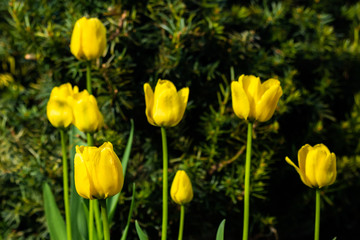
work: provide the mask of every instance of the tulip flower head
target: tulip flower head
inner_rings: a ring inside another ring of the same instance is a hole
[[[249,76],[245,75],[241,75],[238,80],[231,83],[232,103],[235,114],[240,118],[247,120],[248,119],[252,121],[255,120],[262,122],[268,121],[273,115],[277,105],[278,101],[281,96],[283,92],[279,81],[275,79],[270,79],[261,84],[260,78],[251,75]]]
[[[89,18],[83,17],[77,21],[74,27],[71,38],[70,49],[72,53],[77,59],[82,60],[91,60],[99,58],[103,54],[106,47],[106,41],[107,43],[106,34],[106,29],[101,21],[97,18]]]
[[[103,124],[103,117],[99,110],[96,99],[93,95],[89,94],[87,90],[83,90],[83,91],[78,93],[74,95],[73,99],[73,103],[72,105],[74,117],[73,124],[80,130],[84,132],[93,132],[101,128]]]
[[[113,149],[113,145],[109,142],[105,142],[100,148],[95,147],[81,146],[76,146],[76,152],[74,160],[74,177],[76,190],[81,197],[88,199],[105,199],[114,195],[120,192],[123,186],[124,181],[122,164]]]
[[[188,176],[185,171],[181,170],[178,170],[174,178],[171,188],[170,193],[171,197],[176,204],[182,205],[190,202],[193,198],[193,191],[191,182]]]
[[[154,92],[149,84],[147,83],[144,84],[144,88],[146,108],[145,112],[149,123],[155,126],[166,127],[174,127],[180,122],[183,117],[186,107],[188,99],[189,93],[189,88],[187,87],[183,88],[179,91],[177,91],[176,87],[171,81],[159,79],[155,88]]]
[[[294,167],[300,176],[301,179],[304,184],[312,188],[321,188],[333,184],[336,178],[337,173],[336,168],[336,157],[334,153],[330,153],[329,149],[323,144],[318,144],[313,147],[307,144],[298,151],[298,163],[299,167],[294,164],[288,157],[285,158],[287,163]]]
[[[72,123],[73,119],[72,103],[73,95],[78,92],[78,88],[76,85],[73,89],[70,83],[66,83],[52,89],[49,100],[47,104],[47,115],[48,119],[53,126],[59,128],[59,127],[66,128]]]

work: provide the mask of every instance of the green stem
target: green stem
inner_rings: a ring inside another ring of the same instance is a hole
[[[102,200],[99,200],[101,208],[101,212],[103,223],[104,236],[104,240],[110,240],[110,236],[108,220],[106,205],[106,200],[104,199],[100,199]]]
[[[102,224],[100,218],[99,204],[97,199],[95,199],[94,202],[94,210],[95,216],[96,228],[97,232],[98,240],[102,239],[103,236],[101,230]]]
[[[90,146],[94,146],[92,134],[91,136],[91,133],[87,133],[87,145]]]
[[[87,90],[89,94],[92,94],[92,90],[91,75],[91,61],[88,61],[87,64],[87,71],[86,78]]]
[[[243,240],[247,240],[248,238],[249,222],[249,218],[250,188],[250,174],[251,158],[252,138],[252,130],[253,124],[254,123],[250,122],[248,123],[247,142],[246,156],[245,171],[245,183],[244,204],[244,209],[243,230]]]
[[[316,201],[315,218],[315,227],[314,240],[319,240],[320,226],[320,189],[316,189]]]
[[[161,238],[162,240],[166,240],[167,236],[167,228],[168,208],[168,151],[167,146],[166,131],[164,127],[161,127],[162,140],[163,154],[163,205],[162,226],[162,233]]]
[[[89,220],[88,224],[89,236],[89,240],[93,240],[94,221],[94,200],[89,199]],[[87,145],[89,146],[93,146],[93,139],[91,134],[89,133],[87,133]]]
[[[185,213],[185,209],[184,205],[181,205],[180,219],[179,232],[178,236],[178,240],[182,240],[183,236],[184,221]]]
[[[65,209],[66,225],[67,235],[67,239],[70,240],[72,239],[71,230],[71,223],[70,214],[69,199],[68,180],[68,169],[67,156],[64,130],[60,129],[61,140],[62,152],[62,157],[63,163],[62,161],[63,167],[63,181],[64,201]]]
[[[88,222],[89,228],[89,240],[93,240],[93,236],[94,222],[94,200],[91,200],[90,198],[89,203],[89,224]]]

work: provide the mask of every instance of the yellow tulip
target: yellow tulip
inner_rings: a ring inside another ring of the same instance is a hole
[[[185,171],[181,170],[178,170],[174,178],[171,188],[170,193],[171,197],[176,204],[182,205],[190,202],[193,198],[193,193],[191,181]]]
[[[268,121],[273,115],[279,99],[283,92],[279,81],[275,79],[270,79],[261,84],[260,78],[253,76],[241,75],[238,80],[231,83],[232,100],[233,108],[235,113],[239,118],[252,120],[256,120],[262,122]]]
[[[93,95],[89,94],[87,90],[83,90],[83,91],[74,95],[73,101],[73,105],[72,105],[74,117],[73,124],[80,130],[84,132],[93,132],[101,128],[103,124],[103,117],[99,110],[96,99]]]
[[[159,79],[155,88],[154,92],[149,84],[147,83],[144,84],[144,88],[146,108],[145,112],[149,123],[155,126],[166,127],[174,127],[180,122],[183,117],[186,107],[188,99],[189,93],[189,88],[187,87],[183,88],[179,91],[177,91],[176,87],[171,81]]]
[[[49,100],[47,104],[47,117],[51,124],[55,127],[61,127],[66,128],[72,123],[73,119],[73,112],[71,107],[73,95],[78,92],[78,88],[76,85],[73,89],[70,83],[66,83],[52,89]]]
[[[329,149],[323,144],[318,144],[313,147],[307,144],[298,151],[298,167],[287,157],[285,158],[287,163],[294,167],[300,176],[301,179],[304,184],[312,188],[319,188],[333,184],[336,178],[337,173],[336,170],[336,157],[334,153],[330,153]]]
[[[106,41],[107,43],[106,34],[106,29],[102,23],[98,18],[92,18],[88,19],[85,17],[80,18],[75,24],[71,38],[70,49],[72,53],[77,59],[82,60],[91,60],[99,58],[103,54],[106,47]]]
[[[81,146],[76,146],[76,152],[74,160],[74,177],[76,190],[81,197],[88,199],[104,199],[113,196],[121,191],[124,181],[122,164],[113,149],[113,145],[109,142],[105,142],[100,148],[95,147]]]

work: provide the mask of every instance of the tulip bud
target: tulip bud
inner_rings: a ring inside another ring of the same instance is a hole
[[[71,38],[70,49],[72,53],[77,59],[82,60],[91,60],[99,58],[103,54],[106,47],[106,41],[107,43],[106,34],[106,29],[100,20],[96,18],[92,18],[88,19],[85,17],[80,18],[75,24]]]
[[[182,205],[190,202],[193,198],[193,193],[191,181],[185,171],[181,170],[178,170],[174,178],[171,188],[170,193],[171,197],[176,204]]]
[[[123,186],[124,179],[122,166],[120,160],[113,150],[113,146],[110,142],[106,142],[98,148],[96,147],[80,146],[76,146],[76,152],[74,160],[74,177],[76,190],[81,197],[88,199],[105,199],[114,195],[120,192]]]
[[[187,103],[189,94],[189,87],[183,88],[177,92],[176,88],[172,82],[167,80],[161,80],[159,79],[155,88],[154,92],[148,83],[144,84],[144,88],[146,108],[145,112],[149,123],[155,126],[166,127],[174,127],[180,122],[183,117]]]
[[[73,123],[80,131],[87,132],[93,132],[101,128],[103,124],[103,117],[99,110],[96,99],[93,95],[89,94],[87,90],[83,90],[83,91],[74,95],[73,106],[72,105],[74,118]]]
[[[318,144],[313,147],[307,144],[298,151],[298,167],[287,157],[285,158],[287,163],[294,167],[300,176],[301,179],[304,184],[312,188],[321,188],[333,184],[336,178],[337,173],[336,170],[336,157],[334,153],[330,153],[329,149],[323,144]]]
[[[72,123],[73,119],[73,112],[71,107],[73,95],[79,91],[76,85],[73,90],[70,83],[66,83],[58,87],[54,87],[51,92],[49,100],[47,104],[47,117],[51,124],[55,127],[61,127],[66,128]]]
[[[268,121],[273,115],[279,99],[283,92],[279,81],[275,79],[270,79],[261,84],[260,78],[256,77],[252,75],[248,76],[244,75],[241,75],[238,80],[231,83],[232,101],[234,111],[236,115],[240,118],[245,119],[256,120],[262,122]]]

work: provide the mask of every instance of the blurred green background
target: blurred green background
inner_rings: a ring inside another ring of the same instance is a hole
[[[46,105],[52,88],[66,82],[85,88],[86,64],[78,61],[70,53],[69,45],[74,22],[83,16],[98,17],[107,27],[108,47],[104,57],[93,63],[93,90],[105,119],[106,126],[95,134],[95,145],[111,140],[118,155],[122,156],[130,129],[130,118],[135,122],[135,136],[124,187],[111,231],[113,238],[120,235],[125,226],[131,198],[132,182],[136,183],[136,204],[133,216],[152,239],[158,239],[161,231],[161,208],[162,162],[160,129],[152,126],[146,121],[143,85],[147,81],[154,87],[159,78],[172,80],[179,89],[186,86],[190,88],[189,103],[183,120],[179,125],[168,130],[170,182],[178,169],[185,169],[193,182],[194,199],[186,208],[184,239],[215,239],[217,226],[225,218],[225,239],[239,239],[242,231],[243,187],[246,135],[246,122],[237,118],[232,111],[230,83],[242,74],[259,76],[263,81],[269,78],[279,78],[284,92],[274,116],[269,122],[254,124],[254,132],[251,183],[250,227],[251,239],[311,239],[313,234],[315,203],[315,192],[304,185],[295,170],[284,161],[286,155],[296,162],[297,152],[301,145],[323,143],[337,155],[338,181],[322,191],[321,239],[353,239],[359,236],[360,192],[360,81],[360,3],[356,1],[328,0],[236,1],[215,0],[163,1],[158,0],[122,1],[78,0],[50,1],[40,0],[8,1],[0,0],[0,9],[0,239],[49,239],[45,221],[42,194],[42,184],[47,181],[51,186],[59,206],[63,212],[61,153],[58,131],[46,119]],[[169,239],[176,239],[179,221],[179,207],[169,201]],[[138,239],[132,223],[128,239]]]

